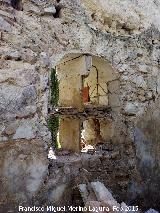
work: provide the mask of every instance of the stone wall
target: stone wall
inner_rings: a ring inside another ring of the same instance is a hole
[[[10,211],[17,212],[18,206],[23,203],[25,205],[30,204],[30,205],[34,202],[34,197],[37,197],[40,188],[43,187],[44,180],[46,179],[48,168],[48,162],[46,158],[47,152],[46,154],[42,145],[40,145],[41,141],[29,140],[31,141],[24,140],[20,140],[15,142],[13,141],[7,142],[4,144],[0,144],[0,166],[1,170],[0,175],[0,185],[1,183],[0,192],[0,212],[6,212]]]
[[[158,67],[159,60],[158,59],[159,53],[158,46],[159,32],[156,25],[143,30],[140,35],[135,33],[130,36],[121,35],[117,36],[108,32],[102,32],[97,28],[92,29],[90,22],[93,24],[84,1],[82,5],[77,1],[73,3],[67,1],[59,3],[62,9],[60,18],[54,18],[52,10],[46,13],[47,8],[53,9],[58,3],[51,2],[31,1],[23,2],[23,11],[18,11],[9,6],[9,1],[1,1],[1,95],[1,114],[3,114],[3,122],[1,125],[1,141],[9,140],[6,129],[8,119],[14,122],[19,119],[19,125],[15,124],[12,131],[10,131],[11,138],[19,138],[23,137],[15,133],[18,128],[23,129],[23,119],[28,119],[28,130],[29,135],[24,135],[25,138],[33,138],[39,135],[45,136],[46,127],[45,126],[45,119],[47,115],[48,93],[49,69],[54,66],[67,53],[77,52],[91,53],[107,59],[120,76],[120,98],[123,102],[121,107],[125,114],[137,116],[142,115],[143,111],[147,108],[150,101],[158,98],[159,90]],[[34,123],[38,123],[33,130],[32,123],[32,118]],[[152,7],[159,7],[153,4]]]
[[[156,109],[153,114],[155,119],[159,114],[159,104],[157,105],[159,99],[160,89],[159,66],[159,40],[160,36],[159,15],[160,6],[159,1],[153,1],[149,0],[143,1],[124,1],[117,0],[114,2],[109,0],[105,1],[87,0],[82,1],[78,0],[44,1],[37,0],[29,1],[24,0],[20,9],[15,9],[9,0],[1,0],[0,3],[0,142],[4,148],[2,152],[1,167],[1,180],[5,177],[9,180],[10,174],[4,166],[10,161],[14,160],[16,168],[20,160],[19,147],[23,146],[23,140],[27,141],[29,152],[25,155],[29,156],[34,150],[38,152],[39,146],[47,147],[51,137],[47,127],[47,122],[49,98],[49,83],[50,69],[55,66],[67,53],[88,53],[105,59],[111,64],[119,78],[119,85],[120,113],[115,115],[122,123],[114,133],[115,141],[120,141],[121,148],[130,155],[130,148],[136,152],[138,156],[144,156],[144,152],[142,152],[139,145],[142,138],[135,137],[138,133],[134,131],[134,127],[140,128],[141,135],[146,136],[147,140],[143,140],[143,144],[150,150],[154,150],[151,154],[152,158],[148,160],[137,161],[142,175],[147,162],[151,177],[157,176],[159,170],[158,161],[159,134],[156,132],[160,124],[154,119],[149,120],[145,113],[151,109],[156,105]],[[5,165],[3,156],[12,150],[10,143],[14,144],[13,152],[17,152],[17,161],[9,158],[5,159]],[[38,180],[36,180],[36,189],[41,186],[41,172],[38,171]],[[38,157],[41,162],[45,162],[46,154],[44,153]],[[7,190],[12,191],[10,188],[15,187],[15,182],[10,182]],[[153,136],[148,139],[148,134],[145,129],[146,121],[149,125],[147,126],[149,134]],[[33,139],[39,141],[36,147],[32,146]],[[128,164],[125,157],[121,162],[123,165]],[[15,190],[22,185],[17,180]],[[14,180],[15,175],[14,171],[10,173]],[[153,165],[157,168],[151,173]],[[130,144],[130,140],[139,142]],[[140,190],[139,187],[135,190],[135,194]],[[30,168],[27,163],[25,170]],[[32,164],[32,160],[28,160],[29,164]],[[31,166],[36,168],[36,163]],[[18,193],[15,197],[19,200]],[[43,169],[47,172],[47,166]],[[21,174],[17,169],[17,175]],[[25,188],[21,191],[27,192]],[[154,155],[158,156],[152,159]],[[34,181],[30,180],[32,185]],[[136,160],[135,154],[133,159]],[[146,178],[142,176],[142,180]],[[152,128],[156,125],[155,129]],[[132,185],[135,186],[136,182]]]

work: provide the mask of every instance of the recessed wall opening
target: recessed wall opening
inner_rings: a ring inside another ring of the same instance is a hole
[[[81,127],[81,152],[84,153],[93,153],[96,151],[111,151],[112,149],[112,142],[113,128],[111,120],[106,119],[102,118],[90,118],[88,119],[83,121]]]
[[[62,14],[61,13],[62,6],[61,5],[57,5],[55,6],[56,12],[57,13],[53,14],[54,19],[55,18],[61,18]],[[58,2],[58,1],[57,0],[57,2]]]
[[[22,11],[23,9],[23,7],[22,0],[11,0],[11,6],[15,9],[19,11]]]
[[[81,142],[82,146],[80,151],[86,153],[84,152],[94,151],[96,144],[99,144],[103,142],[103,140],[101,134],[100,122],[99,119],[95,118],[90,118],[82,122],[81,135]]]
[[[61,60],[57,65],[55,70],[57,78],[58,86],[58,102],[53,105],[51,113],[51,119],[59,118],[58,129],[56,133],[61,149],[67,150],[75,152],[79,152],[83,151],[88,146],[95,148],[98,144],[102,144],[111,139],[111,135],[109,136],[107,135],[109,131],[108,121],[111,119],[111,112],[114,107],[114,104],[118,104],[119,98],[119,94],[116,92],[120,90],[119,89],[118,78],[113,69],[108,62],[98,57],[93,56],[86,54],[70,54]],[[55,92],[51,92],[51,98],[56,98]],[[54,87],[52,89],[56,90]]]

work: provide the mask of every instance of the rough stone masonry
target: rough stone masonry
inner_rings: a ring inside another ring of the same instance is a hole
[[[105,185],[124,201],[138,200],[145,207],[160,208],[159,198],[160,150],[160,98],[160,77],[159,73],[160,57],[160,0],[76,0],[45,0],[22,0],[18,1],[0,0],[0,185],[0,211],[5,212],[16,209],[17,205],[21,203],[43,203],[44,197],[38,198],[45,187],[45,196],[54,192],[55,188],[47,187],[50,179],[50,164],[47,159],[47,150],[51,140],[51,136],[47,126],[47,122],[49,103],[49,85],[50,71],[66,54],[90,54],[107,60],[119,77],[120,85],[119,91],[120,107],[119,112],[113,112],[114,119],[112,125],[114,130],[112,138],[114,149],[119,152],[117,160],[105,160],[92,158],[89,167],[93,175],[93,179],[99,179],[104,180]],[[52,171],[52,181],[58,184],[67,184],[68,179],[62,180],[57,179],[59,168]],[[100,165],[98,172],[96,165]],[[64,186],[59,190],[63,192]]]

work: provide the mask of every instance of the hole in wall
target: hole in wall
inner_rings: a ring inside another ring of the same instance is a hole
[[[101,144],[103,141],[101,134],[101,130],[100,123],[99,119],[95,118],[91,118],[82,122],[81,127],[81,152],[84,153],[94,153],[94,150],[97,144]]]
[[[99,153],[100,152],[109,152],[114,150],[114,148],[112,138],[112,132],[111,128],[110,121],[103,118],[99,118],[95,117],[96,118],[89,118],[83,121],[81,125],[81,152],[84,153],[88,153],[92,154],[95,152]]]
[[[82,197],[78,188],[76,186],[74,189],[73,187],[72,193],[72,197],[71,195],[72,201],[72,205],[75,207],[84,207],[84,203],[82,199]],[[81,211],[77,211],[75,212],[79,212]]]
[[[8,55],[3,58],[6,60],[10,60],[21,61],[21,57],[19,56],[20,57],[15,57],[15,58],[11,56]]]
[[[61,12],[62,8],[62,6],[58,5],[56,7],[55,5],[56,13],[52,15],[54,16],[52,17],[57,18],[61,18],[62,16]]]
[[[23,11],[23,7],[22,0],[11,0],[11,6],[15,9],[19,11]]]
[[[95,20],[95,13],[92,13],[91,16],[92,19]]]
[[[59,62],[54,70],[54,74],[51,74],[51,81],[53,81],[51,85],[51,100],[52,110],[49,111],[52,115],[50,123],[52,127],[51,132],[53,136],[53,143],[58,142],[58,148],[59,147],[65,150],[71,150],[74,152],[79,152],[88,145],[95,147],[98,143],[102,143],[106,141],[106,128],[108,128],[107,123],[104,121],[108,115],[108,110],[110,110],[108,94],[108,89],[107,82],[108,82],[118,77],[113,74],[114,72],[110,65],[105,61],[97,57],[92,57],[88,55],[82,55],[75,54],[75,56],[69,56],[63,59]],[[82,136],[82,133],[88,134],[91,130],[94,136],[91,140],[86,138]],[[56,92],[58,87],[58,99]],[[55,122],[56,124],[56,128],[53,128]],[[57,88],[54,86],[58,83]],[[55,77],[55,76],[57,76],[57,81]]]

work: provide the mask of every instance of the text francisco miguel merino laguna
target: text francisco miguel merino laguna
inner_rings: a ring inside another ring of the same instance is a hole
[[[29,206],[23,207],[25,206],[20,206],[18,207],[19,212],[45,212],[49,211],[50,212],[63,212],[65,213],[66,211],[75,212],[83,212],[87,211],[92,212],[104,212],[104,211],[108,212],[110,211],[121,212],[123,211],[128,212],[132,211],[133,212],[137,212],[138,210],[138,206],[127,206],[123,207],[115,206],[108,208],[110,207],[95,207],[91,206],[85,207],[77,206],[79,207],[69,206],[56,207],[52,206],[39,207],[37,206]]]

